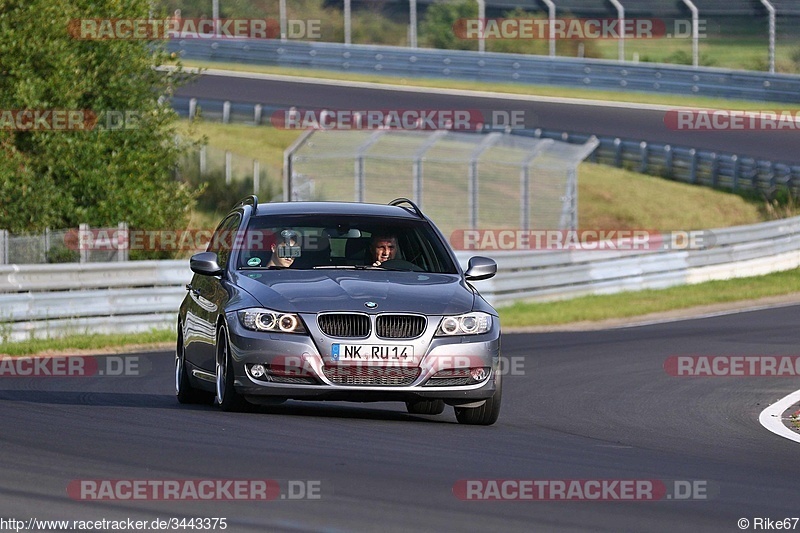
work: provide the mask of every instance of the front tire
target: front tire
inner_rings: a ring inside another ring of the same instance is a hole
[[[497,377],[495,393],[481,406],[476,408],[470,408],[454,407],[456,419],[460,424],[475,425],[491,425],[495,423],[499,416],[502,394],[502,382],[499,375]]]
[[[229,354],[229,346],[226,332],[224,328],[220,328],[217,338],[216,373],[216,395],[215,402],[222,410],[227,412],[234,411],[244,411],[248,404],[245,399],[236,392],[234,385],[234,373],[232,361]]]

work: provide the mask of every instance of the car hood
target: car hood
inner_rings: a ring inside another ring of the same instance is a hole
[[[371,311],[365,306],[366,302],[376,302],[375,312],[414,312],[432,315],[458,314],[471,311],[474,303],[474,293],[468,288],[459,275],[410,272],[333,270],[329,271],[307,271],[274,270],[270,271],[242,271],[238,273],[236,282],[265,307],[287,312],[312,313],[327,311]]]

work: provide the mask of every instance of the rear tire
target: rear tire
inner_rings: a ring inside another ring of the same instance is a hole
[[[216,377],[216,397],[215,401],[223,411],[230,412],[244,411],[248,406],[248,402],[235,390],[234,383],[235,376],[231,359],[229,355],[229,346],[226,332],[224,328],[220,328],[217,338]]]
[[[410,401],[406,402],[407,411],[411,414],[432,415],[437,415],[443,413],[445,408],[445,404],[443,400],[419,400],[417,401]]]
[[[497,380],[496,391],[482,406],[475,408],[454,407],[455,415],[457,420],[460,424],[475,425],[491,425],[495,423],[499,416],[502,394],[502,382],[498,373]]]
[[[175,370],[175,385],[176,397],[179,403],[184,404],[190,404],[205,403],[209,401],[210,395],[206,392],[192,387],[186,366],[185,357],[185,350],[181,333],[179,333],[176,347]]]

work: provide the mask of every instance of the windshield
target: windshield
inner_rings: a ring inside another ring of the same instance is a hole
[[[428,222],[421,220],[406,220],[384,217],[296,215],[279,217],[263,216],[250,218],[246,232],[239,240],[238,269],[376,269],[456,274],[457,270],[441,240]]]

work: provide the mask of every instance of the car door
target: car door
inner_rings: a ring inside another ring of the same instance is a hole
[[[220,276],[209,276],[197,274],[193,276],[189,293],[190,300],[187,311],[186,359],[195,366],[213,373],[215,367],[216,345],[216,329],[219,316],[223,313],[230,296],[228,288],[227,273]],[[216,253],[219,266],[226,272],[233,244],[242,219],[240,213],[234,213],[224,219],[217,228],[206,251]]]

